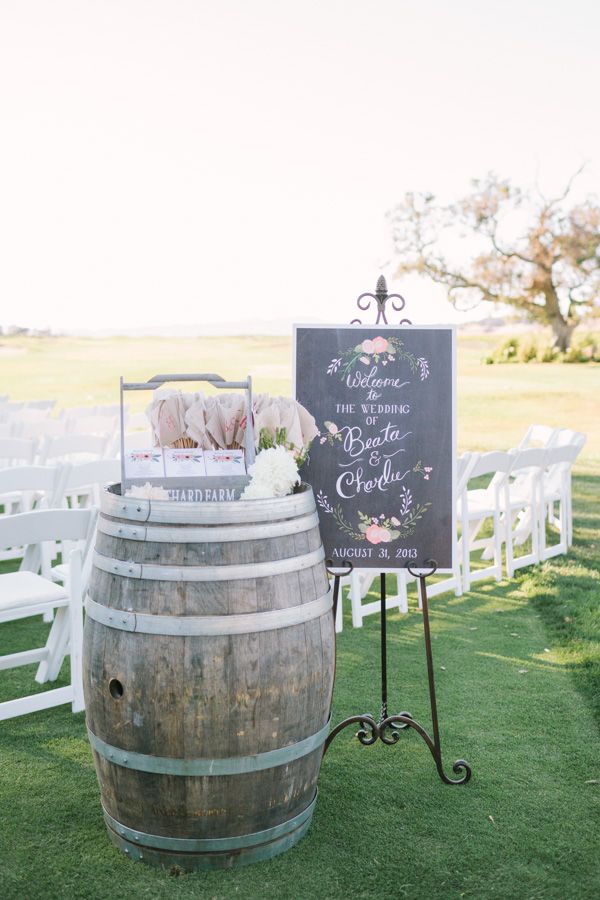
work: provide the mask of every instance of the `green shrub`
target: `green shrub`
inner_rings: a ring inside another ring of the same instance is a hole
[[[529,339],[520,345],[518,353],[518,361],[524,363],[528,363],[537,359],[538,349],[535,339]]]
[[[522,363],[536,362],[545,363],[557,362],[566,363],[586,363],[591,361],[600,362],[600,334],[588,333],[573,340],[571,347],[565,352],[560,352],[546,336],[539,337],[507,338],[493,350],[491,354],[482,357],[482,363],[486,365],[517,362]]]
[[[574,345],[572,345],[568,350],[559,354],[559,361],[565,363],[574,363],[587,362],[588,358],[581,352],[579,348]]]
[[[538,346],[537,359],[538,362],[546,363],[553,362],[557,359],[558,353],[557,349],[551,343],[545,343]]]
[[[593,361],[600,361],[600,353],[599,340],[598,336],[588,332],[574,340],[572,346],[579,354],[582,362]]]

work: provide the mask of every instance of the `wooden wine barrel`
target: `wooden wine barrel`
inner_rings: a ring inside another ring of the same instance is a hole
[[[131,857],[158,866],[188,870],[236,866],[269,858],[293,846],[309,828],[316,800],[316,785],[327,732],[334,673],[334,628],[332,605],[312,489],[278,499],[197,504],[122,498],[115,487],[104,492],[86,608],[84,643],[84,682],[88,733],[93,751],[108,832],[115,844]]]

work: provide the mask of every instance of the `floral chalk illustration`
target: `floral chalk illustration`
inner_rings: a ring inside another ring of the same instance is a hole
[[[321,490],[317,494],[317,503],[325,513],[332,515],[339,529],[345,534],[357,541],[365,540],[371,544],[388,543],[412,535],[416,529],[416,524],[426,513],[431,505],[430,501],[413,507],[413,498],[409,489],[405,485],[400,492],[400,507],[396,516],[387,517],[383,514],[375,516],[358,511],[358,524],[354,528],[345,518],[340,504],[333,507],[325,494]]]
[[[386,338],[379,336],[372,339],[365,339],[360,343],[344,352],[341,357],[332,359],[327,368],[327,375],[339,374],[342,381],[361,363],[365,365],[378,364],[385,366],[392,364],[398,360],[408,362],[412,373],[418,374],[422,382],[430,375],[428,360],[424,357],[417,357],[409,351],[404,349],[404,342],[396,336]]]

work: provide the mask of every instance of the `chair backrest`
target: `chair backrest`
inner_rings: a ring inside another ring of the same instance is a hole
[[[475,453],[465,452],[457,460],[456,486],[457,496],[459,496],[465,489],[469,479],[471,470],[474,466],[480,454]]]
[[[42,491],[46,493],[49,505],[55,505],[60,498],[60,489],[62,480],[66,478],[69,468],[61,465],[53,466],[24,465],[26,466],[16,466],[0,469],[0,495],[15,491],[27,492],[32,491]]]
[[[571,429],[560,429],[556,437],[555,446],[563,446],[571,444],[576,445],[581,451],[587,440],[587,435],[583,433],[575,431]]]
[[[121,476],[120,460],[111,458],[71,464],[63,489],[68,493],[90,485],[102,485],[118,482]]]
[[[513,458],[513,471],[525,469],[542,469],[544,468],[547,449],[537,447],[511,451],[511,455]]]
[[[76,461],[78,454],[82,462],[81,456],[100,458],[104,455],[108,442],[108,437],[94,434],[69,434],[61,436],[46,438],[40,451],[40,459],[44,464],[50,460],[63,460]]]
[[[59,509],[37,510],[0,518],[0,548],[33,544],[49,541],[63,540],[68,541],[91,540],[97,517],[97,508],[87,509]]]
[[[16,423],[27,422],[35,422],[44,421],[49,418],[51,412],[50,408],[27,407],[27,406],[17,412],[11,414],[10,419]]]
[[[105,416],[95,415],[93,416],[87,416],[80,420],[78,419],[71,421],[69,428],[69,432],[73,434],[93,434],[106,436],[112,436],[117,428],[118,421],[116,416]]]
[[[82,418],[96,415],[96,406],[87,407],[80,406],[78,407],[63,408],[60,412],[60,417],[72,421]]]
[[[517,449],[524,449],[535,446],[547,447],[552,445],[558,431],[555,427],[537,424],[530,425],[525,434],[519,443]]]
[[[468,478],[471,479],[483,475],[501,473],[506,476],[513,468],[514,458],[510,453],[502,451],[493,451],[479,454],[475,460],[469,472]]]
[[[545,462],[546,466],[553,466],[559,464],[567,463],[570,465],[576,460],[580,452],[580,448],[575,444],[566,444],[549,448],[546,452],[546,457]]]
[[[0,438],[0,467],[4,467],[19,464],[33,464],[36,451],[37,442],[34,440],[12,437]]]
[[[53,409],[56,403],[56,400],[36,400],[32,401],[25,401],[25,409],[34,409],[45,410],[49,411]]]
[[[120,404],[105,404],[103,405],[98,405],[96,408],[96,415],[101,416],[120,417]],[[124,407],[125,415],[127,415],[128,407],[126,404]]]
[[[55,437],[64,435],[66,432],[66,420],[62,419],[46,418],[36,420],[23,421],[19,424],[15,425],[15,435],[23,438],[32,439],[38,439],[46,437]]]
[[[6,401],[2,403],[0,411],[2,415],[2,420],[5,421],[7,417],[11,416],[14,413],[24,408],[24,402]]]

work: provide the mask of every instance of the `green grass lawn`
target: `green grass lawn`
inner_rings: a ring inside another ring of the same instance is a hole
[[[235,871],[173,876],[127,860],[106,838],[83,713],[74,717],[67,706],[0,723],[0,898],[41,898],[291,898],[395,897],[402,898],[521,898],[563,900],[600,897],[600,596],[598,507],[600,479],[597,366],[479,366],[486,344],[482,338],[459,343],[459,439],[462,448],[511,447],[531,420],[569,426],[590,434],[574,479],[575,544],[570,554],[518,572],[511,582],[482,581],[463,597],[446,594],[432,600],[433,647],[445,768],[464,755],[474,769],[469,785],[449,788],[438,779],[429,751],[415,732],[403,733],[397,747],[361,747],[350,728],[336,739],[323,762],[316,813],[311,829],[298,847],[271,861]],[[260,389],[289,390],[289,342],[277,339],[234,341],[224,353],[218,339],[182,342],[178,353],[172,342],[89,342],[93,353],[77,341],[57,352],[58,343],[36,351],[41,364],[35,373],[29,349],[18,356],[0,358],[1,391],[33,397],[56,394],[63,404],[114,400],[114,378],[127,358],[127,376],[146,377],[168,368],[214,370],[230,376],[241,374],[221,364],[236,347],[241,373],[253,372]],[[378,616],[369,617],[362,629],[352,630],[348,614],[339,641],[333,722],[355,712],[379,712]],[[389,615],[390,711],[408,710],[428,727],[429,723],[421,618],[414,597],[408,616]],[[2,626],[0,653],[20,650],[43,640],[47,626],[32,620]],[[34,665],[0,674],[0,701],[33,688]],[[19,380],[5,388],[7,372],[21,359]]]

